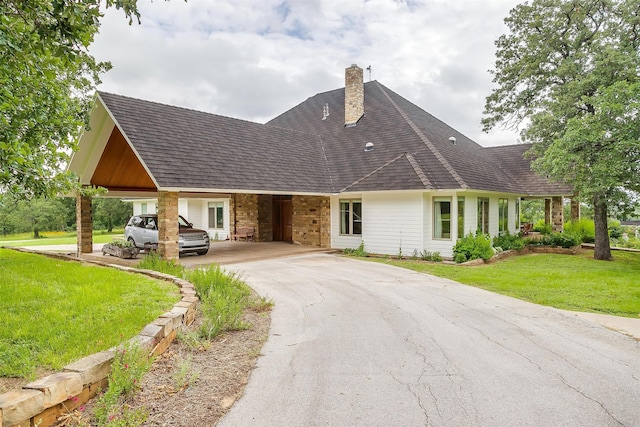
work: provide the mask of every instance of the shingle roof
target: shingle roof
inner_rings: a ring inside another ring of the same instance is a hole
[[[470,189],[532,195],[571,194],[570,188],[550,182],[530,169],[530,161],[522,156],[529,146],[519,145],[503,147],[484,148],[462,134],[378,82],[374,81],[364,84],[365,114],[355,127],[344,127],[344,88],[315,95],[272,120],[265,125],[101,92],[100,96],[161,187],[215,189],[297,193],[327,193],[391,190],[441,189]],[[373,150],[365,151],[366,143],[373,143]]]
[[[101,92],[100,97],[161,187],[166,188],[211,189],[301,193],[327,193],[332,189],[319,136],[299,132],[172,106]]]
[[[496,165],[496,157],[467,137],[378,82],[365,83],[365,114],[356,127],[344,128],[344,90],[340,89],[315,95],[297,106],[270,121],[268,125],[292,129],[322,136],[331,175],[335,187],[352,191],[427,189],[470,189],[516,193],[523,193],[519,182],[514,182],[509,173],[510,167],[501,168]],[[416,179],[416,172],[406,164],[402,169],[398,159],[391,165],[385,166],[402,154],[410,154],[427,179]],[[520,158],[521,163],[512,163],[511,166],[529,168],[528,160]],[[322,121],[322,112],[325,105],[329,106],[330,116]],[[368,153],[363,150],[367,142],[374,143],[374,149]],[[450,140],[451,136],[456,139],[455,145]]]
[[[527,156],[527,152],[531,149],[532,144],[519,144],[515,145],[492,147],[488,147],[484,149],[489,158],[493,159],[494,164],[501,168],[517,186],[520,190],[521,194],[525,194],[530,196],[573,195],[573,191],[572,187],[560,182],[551,181],[531,169],[531,157]]]

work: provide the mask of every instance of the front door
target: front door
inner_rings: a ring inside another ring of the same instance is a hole
[[[291,196],[273,196],[273,241],[284,241],[291,242],[293,241],[292,234],[292,217],[293,213],[292,206],[292,200]]]

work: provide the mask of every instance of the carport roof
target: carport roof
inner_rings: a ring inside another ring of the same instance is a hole
[[[201,189],[218,189],[243,191],[328,193],[332,190],[319,136],[188,109],[141,100],[99,91],[99,96],[118,126],[158,184],[160,188]]]

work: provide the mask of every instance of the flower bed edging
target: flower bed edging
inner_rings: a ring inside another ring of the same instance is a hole
[[[61,415],[78,408],[108,386],[108,379],[111,369],[111,363],[115,355],[115,347],[80,359],[64,367],[62,371],[36,380],[19,389],[0,394],[0,427],[28,427],[32,426],[47,427],[53,425]],[[17,248],[10,248],[18,251],[43,255],[55,258],[98,265],[149,276],[156,279],[170,281],[179,287],[182,298],[170,311],[161,315],[128,342],[138,343],[152,355],[162,354],[176,337],[178,330],[191,324],[195,318],[198,299],[193,284],[183,279],[149,270],[142,270],[99,261],[83,260],[69,255],[55,254]]]

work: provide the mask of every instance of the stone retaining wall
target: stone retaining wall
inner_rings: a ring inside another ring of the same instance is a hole
[[[95,396],[108,386],[108,378],[116,348],[108,350],[85,357],[64,367],[62,371],[36,380],[26,385],[21,390],[13,390],[0,395],[0,427],[45,427],[53,425],[61,414],[74,410]],[[179,287],[182,297],[181,301],[175,304],[172,310],[163,314],[149,324],[135,337],[128,341],[136,343],[149,350],[150,355],[162,354],[175,338],[178,330],[192,323],[195,318],[198,300],[194,286],[188,281],[154,271],[138,269],[95,261],[81,260],[75,257],[20,249],[15,249],[24,252],[33,253],[68,260],[93,264],[146,275],[156,279],[171,281]]]

